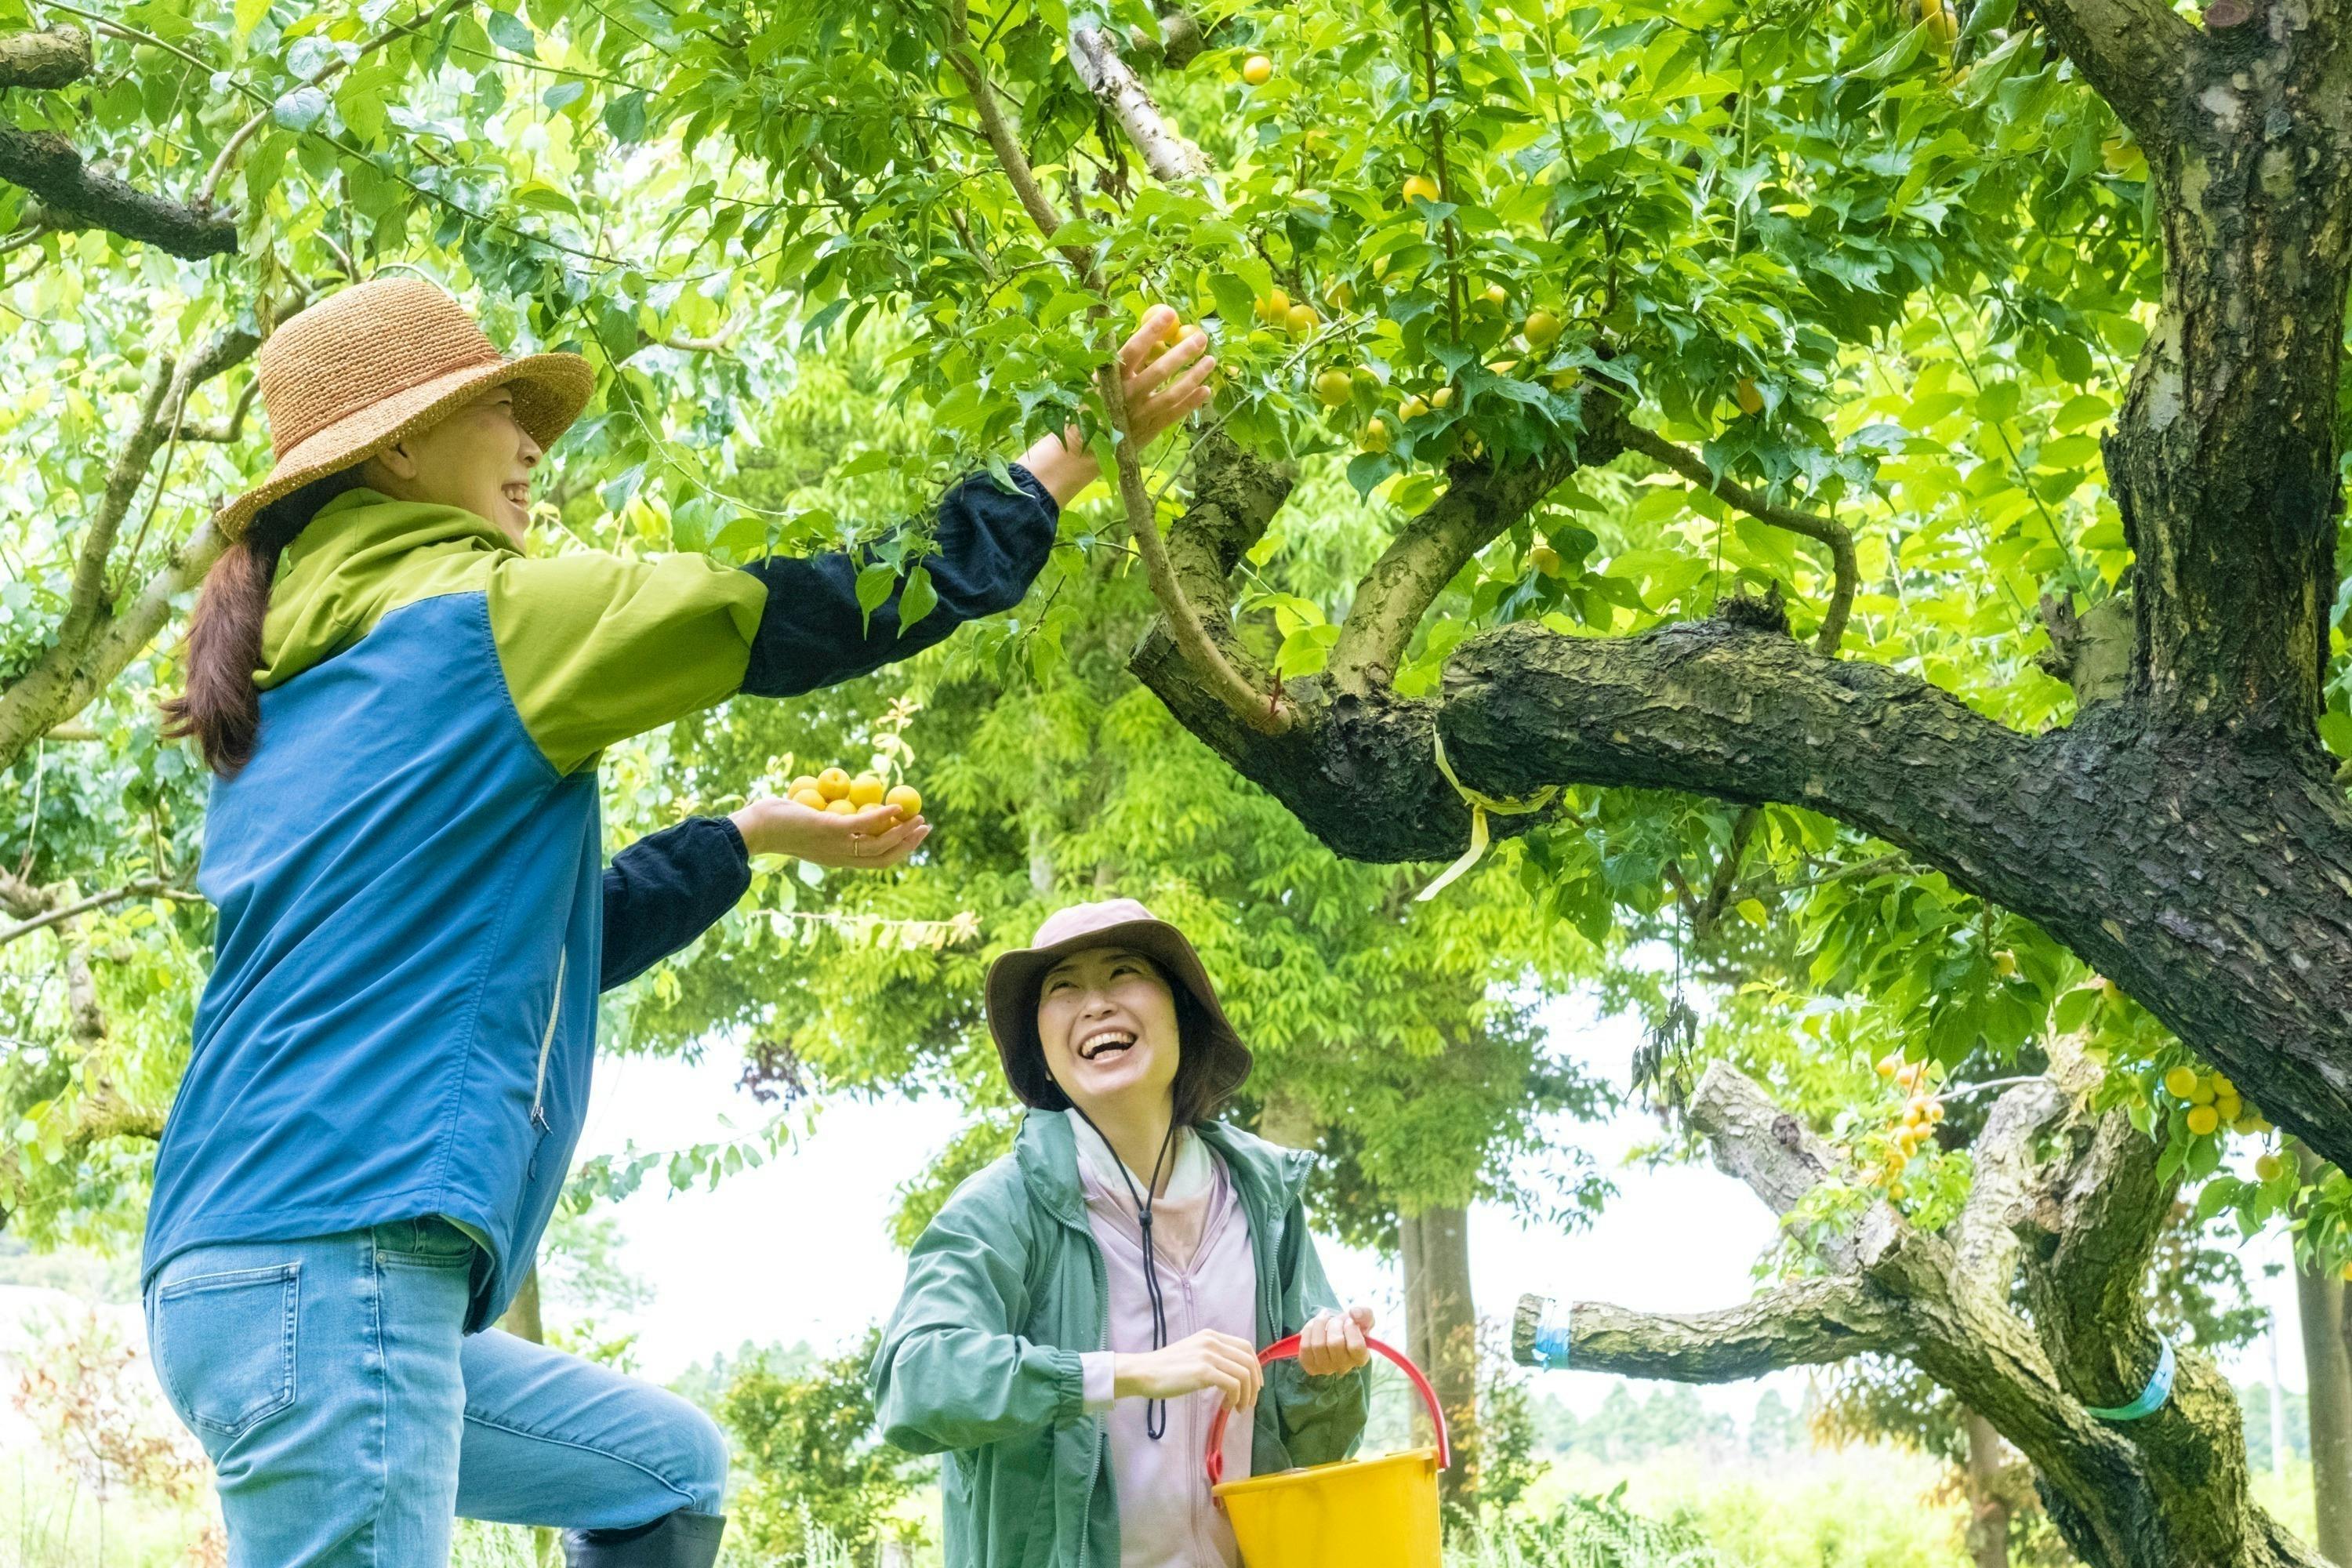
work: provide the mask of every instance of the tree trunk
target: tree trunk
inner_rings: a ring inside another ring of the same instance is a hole
[[[2308,1414],[2317,1545],[2321,1554],[2345,1568],[2352,1568],[2352,1286],[2331,1274],[2298,1263],[2296,1278],[2300,1323],[2307,1380]],[[2306,1175],[2315,1179],[2321,1163],[2306,1151],[2301,1154]]]
[[[1466,1208],[1437,1206],[1400,1219],[1401,1249],[1404,1265],[1408,1355],[1427,1373],[1445,1415],[1455,1462],[1440,1481],[1447,1504],[1465,1509],[1475,1507],[1476,1490],[1478,1323],[1471,1283]],[[1416,1419],[1416,1431],[1427,1435],[1426,1419]]]
[[[2006,1463],[2005,1445],[1990,1422],[1971,1409],[1964,1415],[1968,1448],[1966,1469],[1970,1516],[1965,1541],[1974,1568],[2010,1568],[2009,1538],[2012,1510],[1999,1484]]]
[[[1884,1202],[1869,1204],[1840,1231],[1814,1230],[1806,1242],[1822,1268],[1727,1310],[1668,1317],[1580,1301],[1570,1311],[1570,1363],[1584,1369],[1712,1383],[1873,1352],[1904,1358],[1950,1392],[2032,1464],[2042,1502],[2072,1550],[2090,1568],[2320,1568],[2319,1560],[2252,1500],[2241,1412],[2221,1371],[2196,1351],[2179,1350],[2170,1398],[2144,1419],[2119,1423],[2093,1412],[2130,1403],[2148,1383],[2162,1345],[2147,1316],[2147,1276],[2156,1236],[2177,1199],[2177,1183],[2158,1178],[2158,1148],[2119,1112],[2086,1109],[2097,1071],[2057,1043],[2052,1077],[2004,1093],[1975,1141],[1976,1181],[1963,1212],[1941,1232],[1922,1233]],[[1708,1136],[1717,1163],[1786,1215],[1824,1180],[1847,1180],[1846,1159],[1733,1068],[1711,1066],[1689,1104],[1689,1124]]]
[[[1804,807],[1887,841],[1973,892],[2034,920],[2237,1081],[2251,1103],[2341,1166],[2352,1167],[2352,813],[2315,729],[2336,579],[2338,374],[2352,247],[2352,30],[2346,0],[2214,0],[2195,21],[2161,0],[2037,0],[2032,16],[2127,124],[2149,158],[2165,238],[2165,296],[2105,449],[2109,482],[2135,554],[2135,639],[2126,695],[2082,704],[2069,727],[2032,736],[2005,727],[1908,670],[1813,653],[1780,633],[1720,620],[1672,624],[1633,637],[1566,637],[1525,621],[1465,638],[1450,656],[1435,699],[1398,696],[1388,674],[1439,591],[1578,463],[1606,460],[1625,438],[1606,417],[1566,448],[1509,465],[1462,464],[1360,584],[1326,672],[1281,688],[1290,726],[1271,736],[1241,721],[1160,630],[1138,647],[1132,668],[1185,725],[1342,855],[1370,860],[1451,858],[1465,842],[1470,814],[1436,763],[1437,743],[1464,787],[1497,797],[1568,785],[1637,786]],[[1230,605],[1223,564],[1261,536],[1284,492],[1207,476],[1169,541],[1194,604]],[[1213,449],[1195,467],[1273,474]],[[1523,831],[1540,818],[1505,817],[1495,831]]]

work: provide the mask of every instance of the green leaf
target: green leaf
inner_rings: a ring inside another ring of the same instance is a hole
[[[632,143],[644,140],[646,125],[646,93],[635,89],[606,103],[602,116],[603,123],[617,142]]]
[[[298,132],[306,132],[315,126],[327,111],[330,101],[325,92],[317,87],[305,86],[286,94],[272,103],[271,113],[273,121],[283,128]]]
[[[937,593],[926,566],[918,563],[908,574],[898,608],[900,637],[929,615],[937,604]]]
[[[268,14],[273,0],[236,0],[234,14],[235,34],[241,39],[250,33]]]
[[[492,9],[487,16],[486,26],[490,37],[499,47],[532,59],[537,59],[537,39],[530,25],[509,12]]]
[[[568,79],[551,85],[542,95],[541,100],[545,109],[551,112],[562,112],[586,94],[586,82],[574,79]]]
[[[866,566],[858,573],[855,584],[855,597],[869,626],[871,614],[887,601],[897,581],[897,572],[889,563],[877,562]]]

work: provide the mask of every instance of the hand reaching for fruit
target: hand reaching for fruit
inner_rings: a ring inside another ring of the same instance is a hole
[[[1211,398],[1208,382],[1217,362],[1206,355],[1208,338],[1198,327],[1184,329],[1176,310],[1165,305],[1153,305],[1120,352],[1129,426],[1139,451]],[[1099,467],[1084,445],[1079,428],[1073,425],[1062,437],[1049,437],[1034,444],[1019,460],[1064,507],[1099,475]]]
[[[784,798],[768,797],[753,800],[730,816],[751,853],[784,855],[835,868],[887,868],[901,862],[928,837],[932,828],[920,816],[921,797],[912,787],[902,784],[886,791],[880,780],[866,774],[855,779],[839,768],[827,768],[823,773],[794,778]]]

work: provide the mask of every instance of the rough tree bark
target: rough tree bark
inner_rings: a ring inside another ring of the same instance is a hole
[[[1290,725],[1276,735],[1240,722],[1163,634],[1147,637],[1132,666],[1181,721],[1342,855],[1370,860],[1436,859],[1460,852],[1469,816],[1432,759],[1436,738],[1466,786],[1498,796],[1553,784],[1635,785],[1810,807],[1885,840],[1984,897],[2037,921],[2232,1078],[2258,1108],[2339,1164],[2352,1163],[2352,805],[2315,734],[2338,517],[2335,408],[2352,227],[2352,0],[2217,0],[2200,27],[2159,0],[2041,0],[2046,29],[2135,132],[2154,170],[2168,243],[2165,300],[2106,447],[2108,474],[2137,559],[2131,675],[2120,698],[2084,704],[2070,728],[2034,737],[2007,730],[1909,673],[1808,651],[1783,635],[1723,621],[1680,624],[1626,639],[1570,638],[1523,624],[1469,638],[1451,655],[1439,697],[1408,700],[1389,686],[1396,660],[1442,585],[1575,466],[1652,444],[1621,412],[1590,405],[1584,447],[1512,470],[1454,469],[1445,498],[1408,525],[1360,586],[1325,675],[1286,685]],[[1178,520],[1170,553],[1227,561],[1264,528],[1234,533],[1229,509]],[[1263,466],[1229,450],[1195,458],[1203,489],[1244,484]],[[1222,577],[1191,583],[1192,603],[1222,609],[1232,598]]]
[[[2053,1077],[2012,1089],[1999,1101],[1977,1143],[1978,1182],[1964,1212],[1947,1233],[1925,1234],[1874,1199],[1815,1246],[1823,1276],[1799,1279],[1728,1310],[1672,1317],[1580,1302],[1572,1309],[1570,1365],[1633,1375],[1711,1383],[1871,1352],[1905,1359],[1952,1393],[2033,1463],[2042,1500],[2075,1553],[2095,1568],[2319,1568],[2320,1560],[2252,1500],[2240,1410],[2221,1373],[2198,1352],[2180,1351],[2173,1397],[2155,1415],[2132,1424],[2101,1421],[2089,1408],[2124,1406],[2143,1390],[2161,1348],[2146,1311],[2147,1269],[2177,1184],[2157,1179],[2158,1149],[2118,1110],[2097,1116],[2085,1108],[2088,1071],[2063,1052]],[[1847,1170],[1843,1159],[1735,1068],[1712,1066],[1691,1101],[1690,1122],[1709,1137],[1717,1163],[1784,1214]]]
[[[1407,1311],[1407,1354],[1427,1373],[1447,1422],[1454,1463],[1440,1479],[1444,1500],[1450,1506],[1475,1507],[1477,1488],[1478,1431],[1478,1321],[1471,1281],[1467,1209],[1439,1206],[1399,1218]]]
[[[2352,1564],[2352,1286],[2331,1274],[2301,1265],[2296,1268],[2299,1321],[2306,1374],[2308,1420],[2317,1543],[2320,1553],[2339,1565]],[[2305,1151],[2300,1152],[2307,1177],[2316,1180],[2321,1173],[2319,1163]]]

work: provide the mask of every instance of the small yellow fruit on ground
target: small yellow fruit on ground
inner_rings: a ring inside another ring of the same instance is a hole
[[[854,805],[862,809],[881,804],[885,796],[886,787],[878,777],[869,774],[858,776],[852,782],[847,797]]]
[[[1419,395],[1408,395],[1400,403],[1399,415],[1402,419],[1408,421],[1420,417],[1429,412],[1429,404]]]
[[[805,788],[793,791],[789,797],[794,804],[814,811],[824,811],[828,804],[814,785]]]
[[[1429,399],[1431,406],[1440,409],[1449,407],[1454,400],[1454,389],[1450,384],[1434,389]]]
[[[1415,200],[1435,203],[1441,200],[1440,189],[1434,181],[1424,175],[1416,174],[1408,177],[1403,183],[1402,195],[1409,208]]]
[[[1304,303],[1294,303],[1286,310],[1285,324],[1294,336],[1305,336],[1313,332],[1320,320],[1312,307]]]
[[[2268,1182],[2276,1178],[2283,1169],[2283,1163],[2277,1154],[2266,1152],[2256,1159],[2254,1171],[2261,1181]]]
[[[1744,414],[1753,416],[1760,414],[1765,406],[1762,394],[1752,380],[1743,376],[1735,384],[1734,395],[1736,403]]]
[[[859,808],[845,797],[829,801],[825,808],[828,814],[846,816],[856,814]]]
[[[2200,1085],[2200,1078],[2194,1069],[2184,1064],[2168,1069],[2162,1081],[2166,1091],[2178,1100],[2189,1100]]]
[[[2219,1128],[2221,1118],[2210,1105],[2200,1105],[2192,1108],[2187,1115],[2186,1125],[2192,1135],[2202,1137],[2212,1134]]]
[[[1540,351],[1558,340],[1561,334],[1562,325],[1556,314],[1548,310],[1538,309],[1529,312],[1522,325],[1522,334],[1531,350]]]
[[[1335,408],[1347,405],[1352,395],[1352,380],[1347,372],[1337,368],[1328,368],[1318,374],[1314,383],[1314,391],[1318,401],[1327,407]]]
[[[1483,298],[1488,302],[1499,308],[1508,303],[1508,293],[1501,283],[1489,283],[1483,292]]]
[[[922,807],[922,798],[918,791],[910,785],[900,784],[891,788],[885,798],[885,803],[898,810],[902,817],[911,818],[920,814]]]
[[[1391,436],[1385,422],[1376,416],[1368,420],[1364,428],[1362,444],[1365,450],[1374,452],[1383,452],[1389,449],[1391,443]]]
[[[1561,556],[1549,543],[1538,541],[1530,547],[1528,560],[1538,574],[1548,578],[1559,577],[1562,565]]]
[[[1898,1055],[1891,1054],[1879,1059],[1875,1066],[1876,1074],[1884,1079],[1894,1079],[1903,1063]]]
[[[838,767],[829,767],[817,775],[816,785],[822,795],[828,801],[843,800],[849,795],[852,780],[845,770]]]
[[[803,774],[793,778],[786,789],[787,796],[794,795],[804,790],[817,790],[818,781],[815,775]]]
[[[1268,57],[1262,55],[1253,55],[1244,61],[1241,72],[1244,81],[1252,86],[1264,85],[1274,74],[1274,64]]]

